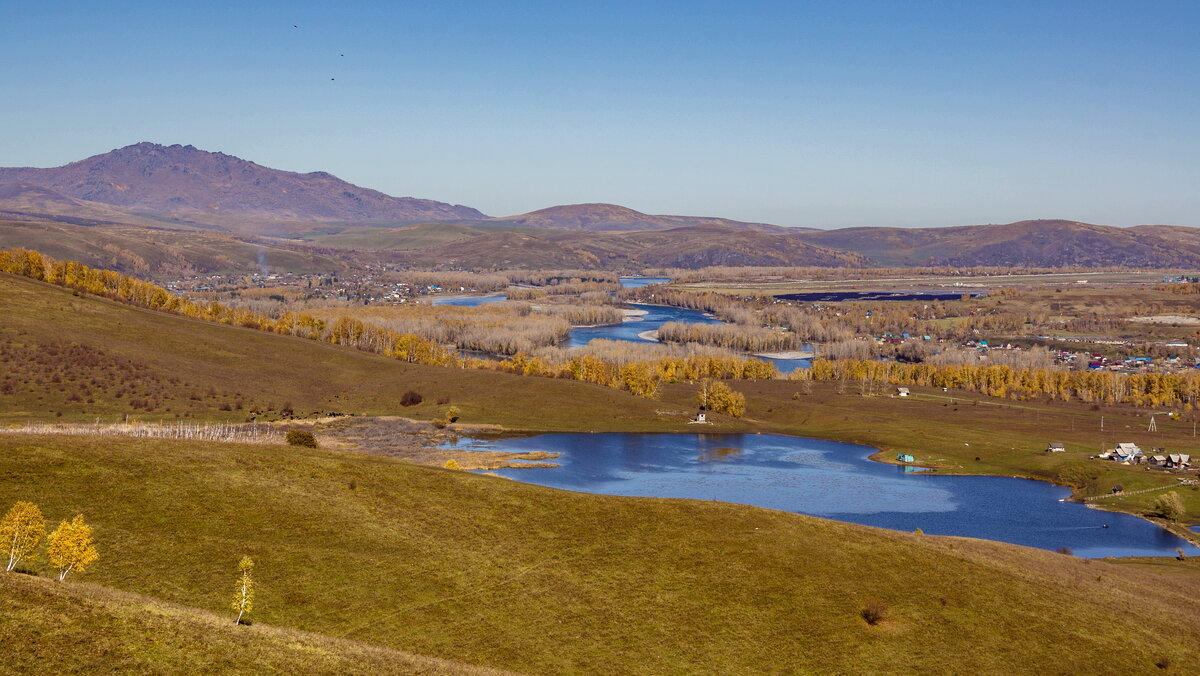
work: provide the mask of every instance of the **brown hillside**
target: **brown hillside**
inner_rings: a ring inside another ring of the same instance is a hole
[[[800,265],[861,267],[867,259],[859,254],[838,251],[801,240],[790,234],[754,231],[719,225],[703,225],[663,230],[616,232],[575,232],[548,229],[544,234],[498,232],[405,253],[407,262],[419,265],[457,267],[541,267],[564,266],[593,269],[634,269],[648,267],[670,267],[695,268],[713,265]]]
[[[780,226],[758,223],[750,223],[721,218],[665,215],[650,215],[619,205],[600,203],[580,204],[555,206],[519,215],[488,219],[493,223],[537,228],[582,231],[662,230],[697,225],[718,225],[747,230],[775,232],[789,230]]]
[[[1194,237],[1189,241],[1180,238],[1177,232],[1168,237],[1161,229],[1168,226],[1144,226],[1140,228],[1121,228],[1054,219],[1021,221],[1016,223],[938,228],[851,228],[838,230],[797,232],[796,237],[822,246],[860,253],[883,265],[1013,266],[1018,267],[1094,267],[1117,266],[1142,267],[1187,267],[1200,265],[1200,241]]]
[[[297,173],[268,168],[224,153],[205,152],[190,145],[163,145],[141,142],[56,168],[0,168],[0,182],[27,182],[77,198],[134,210],[169,213],[239,214],[286,219],[335,220],[457,221],[482,219],[486,216],[473,208],[408,197],[393,197],[371,189],[358,187],[325,172]]]

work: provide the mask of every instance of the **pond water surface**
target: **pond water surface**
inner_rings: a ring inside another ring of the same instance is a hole
[[[558,468],[498,470],[501,475],[529,483],[598,494],[715,500],[771,508],[889,529],[990,539],[1051,550],[1068,547],[1079,557],[1175,555],[1176,546],[1193,555],[1200,554],[1198,549],[1153,524],[1133,516],[1090,509],[1080,503],[1064,502],[1070,489],[1043,482],[1005,477],[939,475],[868,460],[875,449],[858,445],[774,435],[563,433],[504,440],[463,440],[458,447],[491,450],[560,452]]]

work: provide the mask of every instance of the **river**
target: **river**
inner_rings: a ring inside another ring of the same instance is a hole
[[[941,475],[868,460],[877,449],[859,445],[775,435],[584,433],[555,433],[521,439],[463,440],[459,447],[483,450],[560,452],[559,468],[498,470],[501,475],[529,483],[597,494],[715,500],[765,507],[883,528],[989,539],[1051,550],[1067,547],[1080,557],[1133,556],[1174,556],[1178,547],[1195,556],[1200,550],[1154,524],[1131,515],[1093,510],[1079,503],[1065,501],[1071,490],[1045,482],[1005,477]]]
[[[719,324],[723,322],[703,312],[665,306],[630,304],[635,308],[647,314],[631,317],[622,324],[573,328],[564,347],[581,347],[593,340],[600,339],[640,342],[649,340],[638,335],[647,332],[657,330],[663,323],[672,322]],[[434,300],[432,304],[477,307],[484,304],[507,300],[506,294],[499,293],[480,296],[462,296]],[[781,373],[789,373],[798,368],[807,368],[811,362],[807,359],[783,359],[768,357],[757,358],[774,363]],[[621,277],[621,283],[624,288],[635,288],[670,281],[666,277]]]

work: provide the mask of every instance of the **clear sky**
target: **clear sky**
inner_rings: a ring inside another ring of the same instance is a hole
[[[1200,225],[1200,1],[1005,1],[653,2],[596,1],[250,2],[0,0],[0,166],[54,166],[140,141],[189,144],[293,171],[323,170],[383,192],[468,204],[496,216],[567,203],[613,202],[651,213],[707,215],[812,227],[957,225],[1058,217],[1115,225],[1158,223]]]

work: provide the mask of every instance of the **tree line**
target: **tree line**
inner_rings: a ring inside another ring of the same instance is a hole
[[[796,334],[754,326],[752,327],[723,324],[709,324],[674,322],[666,322],[660,326],[657,333],[659,340],[666,342],[696,343],[717,346],[747,352],[777,352],[797,349],[801,345]]]
[[[1163,407],[1178,406],[1192,411],[1200,394],[1200,373],[1151,373],[1127,375],[1104,371],[1064,371],[1041,368],[1017,368],[1006,365],[988,365],[913,363],[889,361],[846,359],[834,360],[819,358],[813,360],[811,369],[798,369],[790,377],[796,380],[838,381],[866,384],[879,383],[960,389],[1000,398],[1019,399],[1045,398],[1089,403],[1130,404],[1141,407]]]
[[[557,366],[544,359],[538,363],[521,352],[503,361],[463,357],[436,341],[411,333],[404,333],[348,317],[328,320],[301,313],[285,313],[276,318],[258,314],[244,308],[231,308],[215,302],[197,303],[171,294],[159,286],[109,270],[95,269],[75,261],[57,261],[36,251],[14,249],[0,251],[0,271],[18,275],[141,307],[216,323],[238,326],[336,344],[386,356],[409,363],[446,367],[491,370],[582,380],[629,391],[640,396],[653,397],[661,380],[707,378],[773,378],[776,374],[775,366],[752,359],[732,359],[712,357],[666,358],[660,360],[619,364],[605,362],[595,357],[581,357]],[[586,285],[606,283],[582,282]]]

